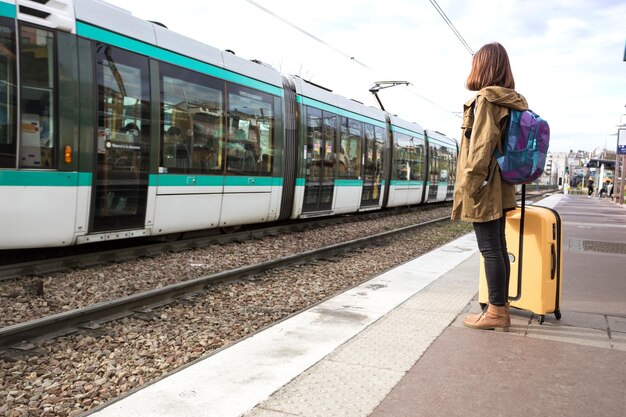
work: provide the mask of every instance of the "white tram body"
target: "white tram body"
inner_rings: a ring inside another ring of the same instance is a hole
[[[427,185],[428,191],[425,202],[435,202],[452,201],[456,174],[456,165],[458,150],[456,141],[439,132],[431,130],[425,130],[428,146],[428,158],[429,162],[428,181]]]
[[[320,216],[324,215],[350,213],[381,208],[384,189],[382,158],[384,150],[384,144],[388,142],[386,127],[385,112],[374,108],[368,107],[296,78],[294,79],[296,99],[300,113],[298,143],[298,171],[292,218]]]
[[[453,194],[457,147],[456,140],[335,94],[298,77],[286,76],[257,61],[249,61],[175,33],[158,24],[138,19],[128,12],[99,0],[72,0],[43,2],[0,0],[0,249],[65,246],[107,240],[160,235],[308,217],[332,215],[449,200]]]
[[[421,204],[424,200],[424,178],[427,165],[424,130],[418,124],[405,121],[394,116],[390,116],[390,121],[393,149],[393,156],[389,195],[387,207],[394,207]]]

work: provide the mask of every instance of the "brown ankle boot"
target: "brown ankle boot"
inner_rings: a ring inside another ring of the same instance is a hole
[[[510,302],[506,302],[505,306],[506,310],[507,318],[507,326],[509,327],[511,326],[510,313]]]
[[[466,326],[471,328],[487,330],[508,331],[510,324],[510,318],[506,306],[497,306],[489,304],[487,308],[479,315],[471,315],[466,318],[463,323]]]
[[[479,319],[482,314],[486,311],[488,304],[483,308],[482,308],[481,312],[477,314],[474,313],[466,315],[464,321],[469,321],[474,322]]]

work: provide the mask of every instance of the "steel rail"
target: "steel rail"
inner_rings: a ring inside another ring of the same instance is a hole
[[[13,349],[27,350],[33,347],[32,343],[72,333],[80,329],[94,329],[106,322],[137,313],[149,313],[151,308],[173,302],[184,296],[202,291],[208,286],[229,282],[257,275],[267,271],[291,265],[334,256],[356,249],[379,243],[396,235],[412,231],[451,219],[448,216],[337,244],[326,247],[284,257],[278,259],[238,268],[138,293],[118,299],[104,302],[5,327],[0,329],[0,350]]]
[[[205,247],[214,244],[224,244],[236,241],[241,242],[254,238],[259,238],[288,232],[299,231],[330,224],[345,223],[353,220],[354,216],[340,216],[336,217],[325,218],[243,231],[229,234],[187,238],[182,240],[158,243],[152,242],[148,244],[87,253],[5,265],[0,265],[0,281],[26,276],[39,275],[62,271],[73,268],[84,268],[111,262],[125,261],[141,257],[147,257],[156,256],[170,251],[174,252]],[[451,202],[433,203],[426,206],[417,206],[399,210],[395,209],[391,212],[387,211],[364,212],[359,214],[359,219],[365,219],[407,212],[417,209],[438,208]],[[544,190],[538,193],[527,192],[527,199],[537,198],[556,190]]]
[[[242,242],[247,240],[296,231],[300,231],[327,225],[350,222],[355,220],[354,216],[338,216],[329,218],[322,218],[242,231],[228,234],[192,237],[176,241],[162,242],[152,242],[148,244],[132,246],[53,258],[5,265],[0,265],[0,281],[26,276],[39,275],[62,271],[73,268],[83,268],[111,262],[125,261],[141,257],[152,257],[168,252],[173,252],[200,248],[215,244],[224,244],[232,242]],[[362,220],[418,210],[424,210],[424,205],[401,210],[368,212],[363,212],[356,219]],[[439,203],[425,208],[439,208],[443,205]]]

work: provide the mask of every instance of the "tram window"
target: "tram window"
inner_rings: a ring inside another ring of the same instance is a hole
[[[431,163],[430,168],[430,175],[429,181],[433,184],[437,184],[439,180],[439,176],[440,158],[439,150],[436,146],[431,146],[430,149],[431,154],[430,163]]]
[[[336,157],[335,154],[335,145],[337,138],[337,122],[338,116],[329,112],[323,111],[322,114],[323,132],[324,146],[323,167],[322,174],[325,179],[335,178]]]
[[[24,25],[20,31],[21,110],[20,147],[20,166],[30,168],[55,168],[55,154],[56,140],[55,122],[55,58],[54,50],[55,38],[53,32]]]
[[[364,173],[370,179],[379,175],[382,168],[382,161],[384,145],[384,129],[368,124],[364,124],[364,137],[365,137],[363,153],[364,167]]]
[[[423,142],[417,138],[413,137],[411,139],[411,149],[414,156],[412,163],[413,167],[410,180],[423,180]]]
[[[456,180],[456,171],[457,167],[456,163],[457,157],[457,152],[455,148],[451,148],[450,153],[450,163],[449,180],[449,184],[454,185]]]
[[[339,178],[350,179],[356,179],[360,178],[361,164],[361,146],[363,139],[363,123],[344,117],[340,117],[340,145],[338,161],[339,161]]]
[[[394,132],[394,146],[395,148],[393,166],[393,178],[401,180],[423,180],[423,142],[421,139],[407,135],[402,133]]]
[[[223,125],[223,82],[205,75],[162,63],[161,68],[162,113],[161,140],[161,166],[167,168],[168,173],[221,173],[223,165],[224,132]]]
[[[306,110],[307,118],[307,136],[306,169],[305,176],[308,177],[317,178],[321,177],[322,171],[323,134],[322,127],[322,114],[321,110],[308,106]]]
[[[376,174],[376,165],[377,153],[375,137],[375,133],[374,126],[369,124],[364,124],[364,135],[365,139],[364,150],[364,179],[369,181],[373,180]]]
[[[113,171],[126,171],[138,173],[144,173],[148,171],[150,135],[150,119],[149,86],[145,58],[104,44],[97,44],[98,57],[97,69],[99,96],[98,123],[98,136],[97,151],[100,158],[104,158],[104,166]]]
[[[384,146],[385,142],[386,134],[386,130],[380,127],[375,127],[375,146],[374,150],[375,152],[374,156],[375,172],[375,177],[376,181],[379,181],[382,175],[383,165]]]
[[[14,22],[0,17],[0,168],[16,168],[16,143],[15,139],[16,123],[16,71],[15,67],[16,63],[15,48]]]
[[[228,173],[233,174],[264,176],[271,176],[272,168],[274,152],[274,97],[268,94],[241,86],[228,84],[228,140],[226,156]]]
[[[450,155],[450,151],[447,147],[443,146],[440,149],[440,153],[441,159],[440,157],[439,176],[439,182],[448,182],[449,174],[451,168],[450,163],[451,158]]]

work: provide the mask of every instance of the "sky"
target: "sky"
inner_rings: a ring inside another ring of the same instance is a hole
[[[464,88],[472,57],[429,0],[321,0],[305,2],[295,0],[183,0],[176,2],[161,0],[106,0],[142,19],[161,22],[171,30],[222,50],[230,49],[243,58],[260,60],[284,74],[294,74],[330,89],[341,95],[375,107],[380,107],[369,90],[375,81],[409,81],[411,85],[383,89],[378,94],[386,110],[425,128],[439,131],[459,140],[462,104],[476,94]],[[474,53],[485,43],[499,42],[507,49],[516,83],[516,90],[526,97],[531,109],[548,121],[551,129],[550,150],[556,152],[575,150],[593,151],[598,148],[616,150],[618,126],[626,123],[626,63],[624,59],[626,40],[626,3],[622,0],[436,0],[439,6]]]

